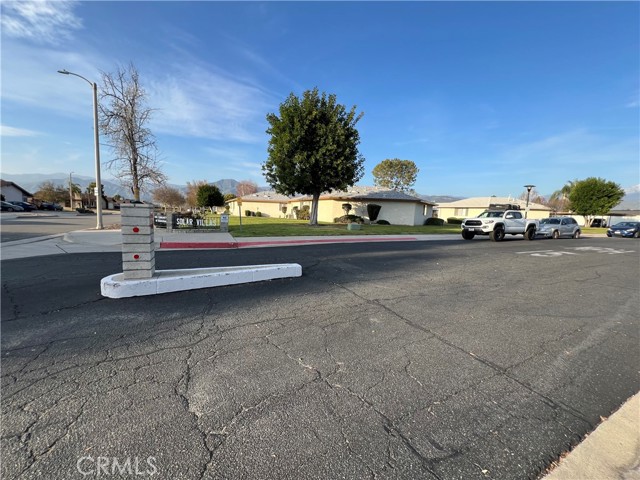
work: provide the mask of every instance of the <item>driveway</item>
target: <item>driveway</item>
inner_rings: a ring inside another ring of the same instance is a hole
[[[425,242],[311,246],[230,251],[157,252],[157,269],[264,263],[299,262],[303,267],[303,278],[117,300],[101,298],[98,280],[120,270],[120,255],[107,253],[54,256],[2,261],[2,478],[91,478],[236,479],[402,478],[407,479],[536,478],[548,464],[640,389],[638,366],[639,244],[633,240],[593,239],[533,242],[510,240],[503,242]]]

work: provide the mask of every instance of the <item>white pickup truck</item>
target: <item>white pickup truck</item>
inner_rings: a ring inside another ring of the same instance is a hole
[[[471,240],[477,235],[488,235],[492,241],[502,241],[507,234],[514,235],[522,234],[528,240],[534,240],[538,223],[536,220],[526,219],[518,205],[490,205],[489,209],[479,215],[478,217],[465,219],[462,223],[461,228],[462,237],[466,240]]]

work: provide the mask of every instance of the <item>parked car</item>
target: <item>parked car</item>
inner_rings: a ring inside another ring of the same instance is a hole
[[[609,227],[606,233],[608,237],[618,237],[640,238],[640,222],[621,222]]]
[[[63,207],[58,204],[54,203],[46,202],[42,202],[40,206],[41,211],[42,210],[57,211],[62,211]]]
[[[15,205],[9,202],[3,201],[1,201],[1,211],[19,212],[24,210],[21,206]]]
[[[536,231],[536,236],[544,236],[542,237],[557,239],[563,237],[579,238],[581,234],[581,230],[575,219],[571,217],[553,217],[551,218],[546,218],[539,221],[539,225]]]
[[[35,206],[27,202],[17,201],[11,201],[8,203],[22,207],[24,211],[30,211],[37,210]]]
[[[595,219],[593,219],[590,226],[594,228],[606,228],[607,226],[606,220],[605,219],[601,219],[597,218]]]

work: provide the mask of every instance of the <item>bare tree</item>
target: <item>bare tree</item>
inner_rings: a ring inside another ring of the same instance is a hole
[[[519,197],[520,200],[526,201],[528,195],[530,203],[535,203],[543,205],[547,205],[548,202],[544,196],[540,195],[538,191],[534,188],[529,192],[523,191]]]
[[[244,180],[246,181],[241,181],[237,184],[236,189],[236,194],[240,197],[253,194],[258,191],[258,187],[255,182]]]
[[[205,180],[194,180],[191,182],[187,182],[186,187],[186,202],[191,208],[197,207],[198,203],[197,198],[197,193],[201,186],[207,185],[210,183]]]
[[[102,73],[102,83],[100,93],[100,127],[114,153],[114,158],[106,163],[123,184],[130,187],[135,200],[140,200],[140,193],[149,182],[158,185],[166,183],[166,175],[162,173],[157,155],[157,149],[154,136],[147,126],[152,110],[145,105],[146,93],[140,84],[138,72],[132,63],[127,68],[119,67],[115,73]]]
[[[172,207],[179,207],[185,204],[185,198],[183,194],[177,189],[169,186],[164,185],[157,188],[153,191],[153,200],[163,205],[166,211],[167,206]]]
[[[46,202],[63,203],[69,198],[69,191],[64,186],[55,184],[51,181],[44,181],[38,186],[38,190],[35,192],[34,197],[38,199]]]

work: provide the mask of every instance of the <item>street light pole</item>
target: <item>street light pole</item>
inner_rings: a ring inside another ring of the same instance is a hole
[[[533,188],[535,188],[535,185],[527,185],[523,186],[527,189],[527,195],[525,211],[525,218],[529,217],[528,216],[529,205],[530,193]]]
[[[70,204],[70,210],[73,211],[73,200],[72,181],[72,173],[74,173],[72,170],[69,175],[69,186]]]
[[[98,110],[97,89],[97,85],[95,82],[91,82],[81,75],[64,70],[58,70],[58,73],[66,75],[72,75],[80,78],[84,80],[92,87],[93,95],[94,136],[95,167],[96,185],[95,193],[96,199],[96,204],[97,222],[96,229],[99,230],[103,229],[102,212],[102,190],[100,168],[99,134],[98,125]]]

